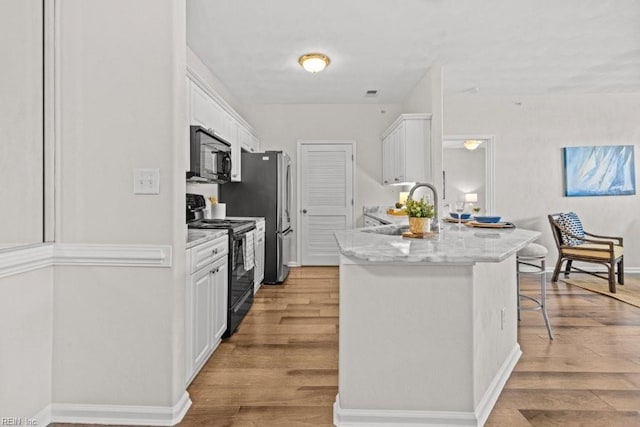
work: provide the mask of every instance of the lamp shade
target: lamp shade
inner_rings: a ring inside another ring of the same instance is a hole
[[[466,193],[464,197],[464,200],[465,202],[474,203],[478,201],[478,194],[476,193]]]

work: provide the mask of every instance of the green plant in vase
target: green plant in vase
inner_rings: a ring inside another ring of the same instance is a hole
[[[416,200],[408,198],[406,202],[406,210],[409,217],[409,225],[411,233],[419,235],[424,233],[425,229],[429,230],[431,226],[427,226],[435,214],[434,205],[426,203],[423,198]]]
[[[477,216],[480,212],[481,208],[476,206],[475,205],[472,209],[474,216]]]

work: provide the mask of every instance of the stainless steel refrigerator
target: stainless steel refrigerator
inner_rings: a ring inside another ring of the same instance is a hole
[[[228,216],[242,216],[265,217],[266,222],[265,249],[265,262],[264,283],[271,284],[282,283],[286,278],[289,271],[288,263],[290,259],[292,234],[291,223],[291,162],[289,156],[281,151],[268,151],[263,153],[241,153],[241,182],[230,182],[219,186],[219,198],[221,202],[226,203],[226,212]]]

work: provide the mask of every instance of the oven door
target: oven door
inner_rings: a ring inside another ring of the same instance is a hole
[[[229,285],[229,308],[232,308],[239,304],[246,293],[248,289],[253,289],[254,281],[254,266],[250,269],[245,269],[245,259],[244,255],[245,245],[245,241],[244,237],[246,233],[241,233],[232,235],[230,248]]]

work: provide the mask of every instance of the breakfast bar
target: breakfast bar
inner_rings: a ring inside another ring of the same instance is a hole
[[[334,424],[339,425],[442,425],[475,426],[483,425],[521,354],[517,336],[516,252],[537,238],[540,233],[516,228],[496,229],[474,228],[461,224],[444,224],[438,232],[423,239],[402,237],[403,227],[395,225],[357,229],[335,233],[340,252],[339,390],[334,407]]]

